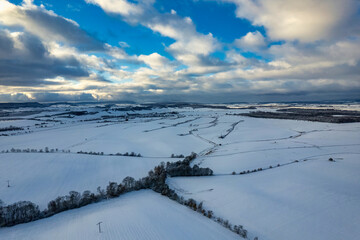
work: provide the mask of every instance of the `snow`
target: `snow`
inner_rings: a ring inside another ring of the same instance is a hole
[[[251,118],[234,114],[252,111],[248,109],[172,108],[122,112],[96,104],[84,106],[53,106],[30,116],[22,116],[19,109],[20,119],[0,121],[0,126],[19,126],[27,129],[10,132],[2,132],[12,136],[0,136],[0,150],[57,148],[60,152],[50,153],[0,153],[0,199],[9,204],[22,200],[32,201],[44,209],[48,202],[73,190],[81,193],[86,190],[94,192],[98,186],[105,188],[109,181],[121,182],[127,175],[136,178],[144,177],[155,166],[161,162],[180,160],[169,158],[171,154],[189,154],[194,151],[199,154],[193,163],[214,170],[214,176],[204,177],[170,178],[167,182],[182,196],[203,202],[205,208],[214,211],[215,215],[229,220],[231,224],[243,225],[252,240],[256,235],[262,240],[297,240],[312,239],[316,240],[355,239],[360,235],[360,231],[357,227],[360,223],[360,123],[337,124],[288,120]],[[210,220],[168,199],[150,191],[142,191],[123,195],[119,198],[87,206],[83,208],[62,213],[47,219],[0,230],[0,239],[146,239],[239,239],[233,233]],[[94,113],[70,118],[59,115],[53,115],[69,111],[86,111]],[[281,104],[261,105],[257,110],[273,111],[288,106]],[[138,152],[145,157],[108,156],[114,153]],[[360,109],[359,104],[346,105],[333,105],[338,109]],[[105,152],[103,156],[76,154],[77,151]],[[103,221],[104,233],[99,235],[95,223]],[[260,168],[265,170],[239,176],[240,172]],[[126,114],[140,114],[125,122]],[[164,116],[145,116],[155,112]],[[7,187],[6,180],[10,180],[11,188]],[[336,162],[329,162],[328,158],[333,158]],[[62,149],[71,152],[63,154]],[[318,109],[318,104],[310,106]],[[171,112],[179,113],[166,115]],[[234,170],[237,174],[231,175]]]
[[[260,168],[266,168],[280,164],[285,164],[297,160],[301,160],[314,157],[314,156],[347,153],[360,153],[359,149],[360,145],[360,123],[344,124],[317,123],[301,121],[281,120],[244,118],[244,122],[237,125],[232,133],[228,135],[225,139],[218,139],[216,143],[221,143],[221,146],[216,146],[211,154],[201,156],[193,163],[205,167],[213,169],[215,174],[226,174],[234,171],[238,172]]]
[[[31,148],[42,149],[46,147],[70,150],[74,152],[81,151],[90,151],[110,153],[119,153],[131,152],[140,153],[145,156],[160,157],[169,157],[172,153],[188,155],[193,151],[199,151],[209,145],[191,135],[185,136],[176,135],[187,131],[187,126],[169,127],[147,132],[143,132],[161,127],[158,120],[148,122],[138,121],[124,122],[109,125],[111,124],[88,123],[84,122],[49,128],[37,130],[30,134],[17,135],[0,138],[0,150],[9,150],[12,148],[18,148],[22,149]],[[167,120],[172,124],[174,120]]]
[[[84,239],[88,240],[109,239],[126,240],[130,239],[135,240],[157,240],[164,239],[180,240],[185,239],[230,240],[239,239],[239,236],[224,228],[218,224],[187,208],[167,198],[149,190],[142,190],[142,191],[130,193],[115,199],[94,204],[78,209],[64,212],[49,218],[25,224],[18,225],[13,227],[0,229],[0,233],[1,239],[11,240],[26,239],[30,240],[65,239]],[[98,227],[96,224],[101,221],[101,227],[102,233],[98,233]]]
[[[171,187],[176,189],[178,193],[186,198],[192,198],[198,201],[202,201],[205,208],[214,209],[214,214],[237,224],[243,224],[245,229],[249,230],[250,236],[257,236],[263,240],[273,240],[290,239],[295,240],[312,239],[317,240],[356,239],[360,234],[358,226],[360,222],[360,191],[360,177],[359,173],[360,167],[359,155],[353,154],[342,154],[334,157],[336,162],[327,161],[329,156],[319,157],[273,169],[244,175],[233,175],[209,177],[194,177],[172,178],[168,181]]]
[[[175,159],[150,158],[115,156],[98,156],[79,154],[53,153],[9,153],[0,155],[0,182],[5,183],[9,179],[11,186],[9,189],[6,184],[0,184],[0,197],[5,203],[10,204],[22,200],[29,200],[40,206],[41,210],[47,207],[47,203],[59,196],[65,196],[71,191],[77,191],[81,193],[87,189],[95,193],[99,185],[104,190],[110,181],[120,183],[125,177],[130,176],[136,179],[146,176],[148,172],[163,161],[171,161]]]
[[[14,121],[8,120],[2,120],[4,121],[0,121],[0,128],[6,128],[11,126],[18,127],[23,127],[25,128],[35,124],[39,122],[32,120],[18,120]]]

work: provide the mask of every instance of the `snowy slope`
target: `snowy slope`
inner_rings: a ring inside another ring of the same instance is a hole
[[[20,149],[33,148],[42,149],[46,147],[64,149],[74,151],[92,151],[109,153],[126,152],[132,152],[140,153],[145,156],[152,156],[169,157],[172,153],[177,154],[189,154],[193,151],[198,152],[210,145],[191,135],[185,136],[178,136],[178,134],[189,131],[188,126],[190,124],[163,128],[162,122],[166,122],[171,125],[179,122],[171,119],[164,120],[144,121],[136,120],[125,122],[106,124],[81,122],[79,123],[61,125],[44,129],[35,129],[33,133],[13,136],[0,137],[0,150],[8,150],[12,148],[22,148]],[[188,117],[181,120],[182,121],[191,120],[195,117]],[[152,131],[148,130],[159,129]]]
[[[213,169],[215,177],[173,178],[168,181],[182,196],[204,202],[205,208],[214,211],[216,215],[229,220],[233,224],[243,224],[251,237],[259,236],[261,240],[297,240],[312,239],[316,240],[355,239],[360,233],[357,226],[360,222],[360,177],[360,123],[339,124],[286,120],[262,119],[232,115],[250,110],[240,110],[176,108],[134,111],[127,112],[106,110],[93,106],[56,106],[33,115],[0,122],[0,127],[15,126],[26,127],[24,131],[9,132],[9,136],[0,136],[0,151],[15,148],[25,149],[30,148],[42,149],[46,147],[70,150],[70,153],[0,153],[0,199],[9,204],[22,200],[29,200],[45,208],[49,201],[72,190],[80,192],[87,190],[96,191],[97,186],[106,187],[109,181],[121,182],[125,176],[139,178],[147,175],[148,171],[161,162],[180,160],[168,158],[172,153],[186,155],[192,152],[200,153],[194,164]],[[60,239],[234,239],[231,232],[178,204],[149,191],[142,191],[125,195],[118,199],[59,214],[48,219],[0,230],[0,239],[52,239],[56,236]],[[132,152],[143,154],[143,158],[116,156],[98,156],[74,154],[78,151],[91,151],[109,154]],[[115,116],[130,114],[167,113],[174,111],[179,113],[165,117],[134,117],[127,120]],[[54,115],[66,111],[87,111],[95,114],[68,117]],[[278,165],[279,167],[244,175],[230,175],[232,173]],[[104,221],[104,234],[97,235],[96,221]],[[268,105],[272,107],[257,110],[275,111],[278,106]],[[11,187],[7,188],[6,180],[10,180]],[[330,156],[337,162],[328,162]],[[101,118],[105,115],[115,118]]]
[[[215,174],[227,174],[233,172],[238,172],[260,168],[266,168],[280,164],[285,164],[297,160],[305,159],[323,155],[336,155],[344,153],[360,153],[360,123],[342,124],[317,123],[301,121],[262,119],[244,118],[244,121],[237,125],[233,131],[224,139],[213,140],[220,145],[214,148],[211,153],[198,157],[194,163],[213,169]]]
[[[84,239],[89,240],[107,239],[128,240],[165,240],[169,239],[176,240],[190,239],[197,240],[228,240],[239,239],[239,236],[226,229],[209,219],[169,199],[149,190],[141,191],[127,194],[117,199],[110,200],[95,204],[90,205],[82,208],[61,213],[52,217],[27,224],[23,224],[8,228],[4,228],[0,229],[0,238],[8,240],[46,240],[50,239],[57,240],[61,240],[65,239],[72,240]],[[98,233],[98,226],[95,224],[101,221],[102,233]]]
[[[163,161],[171,161],[175,159],[149,158],[130,157],[118,156],[98,156],[78,154],[50,153],[8,153],[6,154],[0,154],[0,197],[5,203],[10,204],[22,200],[29,200],[39,205],[41,209],[45,208],[48,202],[59,196],[67,195],[72,190],[77,191],[81,193],[87,189],[95,193],[98,186],[103,189],[108,185],[109,181],[114,181],[120,183],[125,177],[130,176],[136,179],[146,176],[148,172]],[[11,188],[7,187],[6,180],[10,180]]]
[[[186,198],[193,198],[198,201],[204,201],[205,208],[214,209],[215,214],[236,223],[243,224],[252,236],[258,236],[263,240],[300,240],[307,239],[318,240],[357,239],[360,234],[358,226],[360,222],[360,173],[360,163],[359,154],[342,154],[335,157],[335,163],[327,160],[329,156],[325,156],[306,161],[264,171],[243,175],[235,175],[204,177],[171,178],[169,182],[170,186],[176,189],[178,193]]]

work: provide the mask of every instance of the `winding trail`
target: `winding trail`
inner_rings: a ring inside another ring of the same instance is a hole
[[[271,151],[281,150],[296,149],[309,149],[318,148],[318,149],[322,148],[337,147],[356,146],[360,146],[360,144],[342,144],[344,145],[338,144],[340,145],[330,145],[312,146],[291,147],[275,148],[262,149],[256,150],[242,151],[225,154],[216,155],[206,156],[206,158],[221,157],[225,156],[229,156],[246,153],[260,152]]]
[[[239,173],[234,174],[230,173],[221,173],[211,175],[213,176],[225,176],[232,175],[230,176],[242,175],[253,174],[264,171],[268,170],[272,170],[280,167],[284,167],[289,165],[303,162],[310,161],[320,161],[320,160],[324,161],[324,159],[318,159],[316,158],[325,156],[342,155],[346,154],[353,155],[360,155],[360,152],[335,152],[331,153],[321,154],[308,156],[304,158],[293,160],[289,162],[275,165],[270,167],[270,166],[256,168],[256,169],[243,170],[242,172],[245,172],[242,174],[237,174]]]
[[[179,125],[185,124],[190,122],[195,121],[201,118],[202,117],[195,117],[197,118],[187,120],[185,121],[174,124],[167,126],[165,126],[157,128],[146,130],[142,131],[145,132],[149,132],[163,129],[173,127],[175,127]]]
[[[224,139],[232,132],[239,123],[244,122],[244,120],[239,120],[241,121],[236,122],[232,124],[231,123],[231,128],[227,130],[227,133],[225,134],[220,136],[219,138]]]

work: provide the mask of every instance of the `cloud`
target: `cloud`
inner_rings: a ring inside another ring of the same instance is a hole
[[[81,64],[75,57],[62,58],[58,58],[52,55],[47,48],[38,37],[29,33],[17,32],[10,32],[7,30],[0,30],[0,42],[2,43],[0,46],[0,85],[11,86],[35,86],[41,84],[54,84],[50,82],[46,82],[45,78],[52,78],[58,76],[73,78],[89,76],[89,72]]]
[[[297,66],[303,65],[312,66],[315,68],[321,68],[322,66],[329,67],[339,65],[346,65],[353,66],[360,62],[360,49],[357,47],[360,43],[360,38],[356,37],[357,38],[344,39],[340,41],[333,43],[324,43],[313,45],[307,45],[292,43],[287,43],[280,45],[274,45],[269,48],[269,53],[272,54],[273,58],[279,60],[289,63],[290,65]]]
[[[84,0],[88,3],[94,4],[99,6],[107,12],[110,13],[116,14],[120,14],[126,17],[132,17],[137,16],[143,14],[144,10],[144,9],[133,3],[131,3],[125,0]]]
[[[26,102],[32,100],[25,94],[21,93],[5,94],[1,94],[0,92],[0,102]]]
[[[4,0],[0,0],[0,24],[9,27],[21,27],[26,31],[33,34],[46,41],[57,41],[75,45],[79,48],[85,50],[103,50],[103,44],[99,41],[91,37],[84,31],[80,29],[77,23],[69,19],[60,16],[51,11],[46,10],[44,7],[40,7],[33,4],[32,1],[26,1],[21,5],[17,6]]]
[[[222,0],[225,2],[231,2],[237,5],[236,15],[240,18],[245,18],[251,21],[253,25],[265,27],[270,38],[274,40],[287,40],[291,41],[296,40],[303,42],[309,42],[331,38],[351,34],[353,28],[359,21],[354,22],[356,13],[359,6],[359,2],[355,0],[301,0],[259,0],[255,1],[251,0]]]
[[[241,101],[253,99],[286,99],[287,94],[291,99],[300,99],[306,96],[324,99],[327,92],[329,97],[354,96],[360,91],[360,36],[358,31],[350,32],[354,24],[350,23],[354,18],[352,9],[355,5],[353,0],[345,0],[341,6],[333,0],[305,1],[281,0],[265,1],[229,0],[237,5],[236,16],[249,19],[254,25],[264,26],[264,35],[258,31],[253,31],[229,44],[220,43],[211,33],[199,33],[191,18],[179,16],[175,10],[170,12],[160,12],[155,8],[153,0],[132,1],[118,0],[87,0],[88,3],[97,5],[111,15],[117,15],[133,26],[139,24],[166,38],[170,38],[175,41],[163,48],[174,57],[170,59],[156,52],[138,55],[128,55],[126,51],[131,44],[120,42],[115,46],[103,43],[91,37],[75,22],[58,15],[42,6],[37,6],[30,0],[25,1],[19,6],[0,0],[0,101],[23,101],[28,100],[49,101],[74,100],[81,101],[104,100],[181,101]],[[254,52],[261,57],[253,58],[247,57],[248,52]],[[224,54],[223,58],[216,57],[217,53]],[[321,7],[325,9],[324,13],[318,9]],[[340,8],[337,13],[333,8]],[[282,42],[274,43],[275,39]]]
[[[153,53],[149,55],[141,55],[137,58],[141,61],[142,61],[153,69],[155,70],[162,71],[173,71],[174,67],[174,64],[173,64],[166,58],[157,53]]]
[[[219,43],[211,33],[207,34],[198,33],[190,17],[185,17],[183,18],[177,15],[175,11],[171,11],[170,13],[159,13],[152,5],[153,1],[141,1],[137,4],[132,3],[125,0],[118,1],[108,0],[85,0],[89,3],[98,5],[106,12],[110,14],[117,14],[122,16],[124,20],[132,24],[140,24],[165,37],[173,38],[176,42],[167,47],[167,51],[173,55],[176,59],[186,65],[191,66],[198,61],[192,59],[197,59],[205,57],[221,47]],[[122,9],[119,5],[124,6]]]
[[[245,51],[255,51],[266,46],[265,38],[263,36],[259,31],[254,31],[256,32],[249,32],[243,37],[239,39],[236,39],[234,42],[237,47],[242,49]]]
[[[120,47],[125,48],[129,48],[130,47],[129,44],[125,43],[127,42],[120,41],[119,44]]]
[[[105,44],[91,37],[79,27],[78,23],[60,16],[51,11],[46,10],[44,6],[37,6],[30,0],[25,1],[20,5],[15,5],[7,1],[0,0],[0,85],[7,86],[43,86],[62,85],[64,86],[72,81],[105,82],[110,82],[104,76],[107,74],[113,77],[119,77],[124,75],[122,70],[117,69],[115,62],[121,60],[133,62],[139,62],[136,56],[130,56],[122,49]],[[103,53],[104,58],[96,56],[92,53]],[[62,81],[55,81],[50,79],[56,79],[59,77],[67,80]]]
[[[73,93],[69,94],[59,93],[34,93],[30,95],[32,99],[36,99],[36,101],[43,102],[65,101],[92,101],[96,100],[92,94],[86,93]]]
[[[0,102],[24,102],[31,101],[46,102],[67,101],[94,101],[98,100],[91,94],[87,93],[50,93],[42,92],[44,93],[39,92],[41,93],[28,93],[4,94],[0,94]]]

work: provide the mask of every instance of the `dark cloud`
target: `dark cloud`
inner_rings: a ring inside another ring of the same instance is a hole
[[[9,38],[8,34],[4,31],[0,30],[0,56],[8,56],[11,54],[13,47],[14,49],[14,45],[13,41]]]
[[[76,23],[63,17],[32,4],[32,7],[17,6],[17,7],[5,13],[6,17],[3,21],[0,16],[0,23],[7,27],[20,27],[31,33],[40,37],[43,39],[50,39],[54,41],[65,42],[74,46],[83,51],[100,51],[104,50],[104,44],[99,40],[91,36],[85,31],[80,28]]]
[[[34,86],[42,84],[56,84],[53,82],[49,82],[43,79],[59,77],[60,76],[66,78],[75,79],[79,77],[86,77],[90,75],[88,71],[75,57],[57,58],[51,55],[43,44],[40,39],[33,35],[25,32],[20,35],[15,39],[7,32],[3,30],[0,30],[0,43],[2,43],[0,49],[0,85],[9,86]],[[20,48],[14,48],[15,41],[17,41],[24,46]]]
[[[266,41],[271,41],[270,35],[285,41],[259,49],[254,54],[250,51],[248,55],[233,46],[221,43],[210,34],[205,35],[196,31],[196,27],[190,18],[179,16],[175,12],[169,13],[159,12],[153,5],[153,1],[127,1],[86,0],[90,3],[96,3],[112,14],[117,13],[128,23],[147,27],[155,33],[175,41],[163,48],[174,57],[171,61],[157,53],[147,55],[129,56],[124,49],[128,45],[119,43],[120,47],[104,44],[95,37],[82,30],[78,24],[34,4],[30,1],[21,5],[16,5],[6,2],[13,7],[0,9],[0,93],[13,93],[20,92],[24,94],[0,94],[0,101],[24,101],[28,100],[45,101],[92,101],[96,99],[147,101],[235,102],[288,101],[313,101],[346,98],[356,98],[360,92],[360,52],[358,46],[360,42],[358,30],[349,35],[325,39],[331,32],[325,32],[315,37],[316,41],[311,41],[316,31],[310,31],[306,26],[300,30],[311,35],[297,34],[291,37],[287,31],[270,34],[267,29],[278,30],[277,26],[279,22],[264,23]],[[274,17],[269,11],[279,11],[273,8],[264,10],[269,16]],[[333,17],[324,11],[325,15],[320,19],[332,19]],[[258,13],[254,12],[251,19],[258,17]],[[111,37],[116,38],[116,34],[108,33]],[[83,82],[74,85],[73,80]],[[313,29],[323,29],[320,25]],[[225,57],[217,57],[219,52]],[[332,29],[338,29],[337,24]],[[59,76],[59,81],[53,80]],[[285,13],[291,17],[292,13]],[[78,91],[94,93],[80,93]],[[335,7],[334,14],[338,11]],[[266,24],[275,25],[270,27]]]
[[[64,93],[32,93],[30,99],[27,95],[20,93],[16,93],[18,94],[0,94],[0,102],[23,102],[30,101],[47,102],[68,101],[93,101],[97,100],[90,94],[86,93],[62,94]]]
[[[217,92],[195,91],[189,94],[175,91],[173,93],[155,94],[150,92],[132,93],[120,92],[122,93],[112,93],[112,99],[122,101],[127,100],[141,103],[146,102],[188,102],[211,103],[226,103],[247,102],[251,103],[264,102],[295,102],[328,101],[334,101],[359,100],[359,89],[354,89],[341,92],[335,91],[296,91],[285,93],[250,94],[245,92],[232,91],[226,92]]]
[[[92,101],[96,100],[91,94],[85,93],[64,94],[62,94],[64,93],[35,93],[31,95],[37,100],[35,101],[43,102],[47,102],[66,101]]]
[[[30,101],[30,100],[25,94],[21,93],[18,93],[14,94],[0,94],[0,102],[23,102]]]

